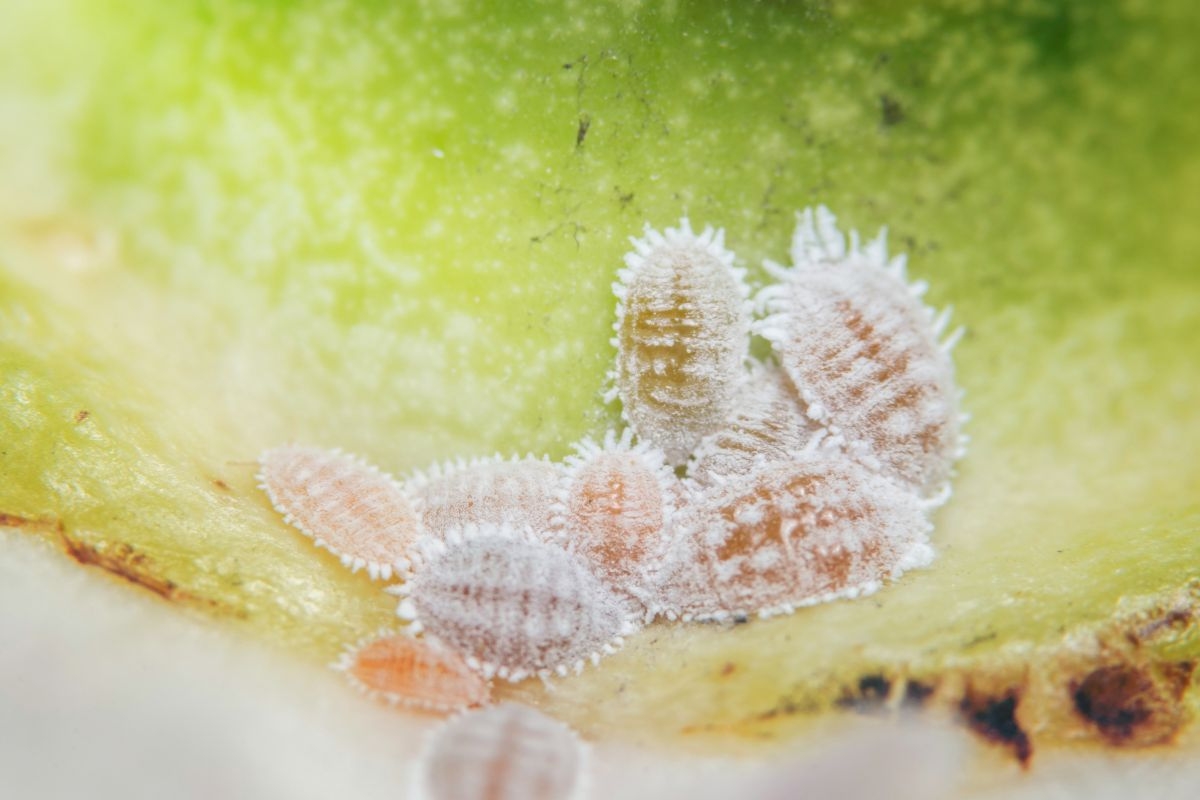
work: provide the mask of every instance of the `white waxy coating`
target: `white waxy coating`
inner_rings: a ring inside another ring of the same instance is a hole
[[[676,518],[676,544],[664,570],[657,612],[670,618],[718,619],[753,614],[765,616],[841,597],[851,597],[874,592],[884,580],[929,562],[933,554],[927,543],[929,528],[924,503],[906,488],[858,463],[840,450],[814,448],[790,461],[765,465],[746,480],[695,496],[691,506]]]
[[[792,383],[776,364],[756,365],[731,417],[721,429],[707,436],[701,441],[689,466],[688,477],[702,486],[714,486],[744,480],[761,465],[785,460],[802,451],[817,437],[823,435],[823,428],[806,415],[803,403]]]
[[[432,737],[424,762],[425,787],[431,800],[565,800],[576,795],[582,780],[584,749],[577,736],[565,725],[529,707],[512,703],[505,703],[490,708],[468,712],[446,722]]]
[[[420,509],[425,532],[436,537],[443,536],[449,531],[474,526],[508,526],[550,534],[554,529],[553,506],[558,496],[562,474],[562,465],[531,457],[504,459],[498,457],[438,466],[408,482]]]
[[[869,460],[928,498],[943,492],[961,448],[954,371],[949,352],[952,342],[938,342],[949,316],[937,315],[920,300],[925,285],[906,283],[903,255],[888,262],[884,234],[862,249],[854,232],[848,245],[829,210],[822,207],[802,214],[792,246],[793,268],[767,267],[780,282],[761,291],[757,301],[769,314],[755,327],[773,346],[781,364],[807,404],[808,415],[846,440],[851,452],[867,455]]]
[[[390,579],[393,569],[402,568],[420,532],[419,518],[405,489],[390,477],[374,468],[338,451],[297,445],[287,445],[265,451],[260,457],[259,482],[286,521],[338,556],[353,572],[366,567],[372,578]]]
[[[683,465],[703,436],[721,427],[729,415],[744,377],[749,344],[750,309],[743,271],[733,266],[733,254],[723,247],[723,232],[707,228],[697,236],[685,218],[679,228],[660,233],[647,227],[644,239],[633,239],[634,251],[628,254],[613,290],[619,299],[613,341],[617,351],[613,396],[621,398],[622,414],[639,438],[661,449],[672,466]]]
[[[666,465],[661,452],[643,443],[631,445],[632,433],[627,428],[620,439],[610,430],[601,446],[587,439],[576,445],[577,454],[567,458],[567,475],[558,508],[567,549],[583,556],[607,585],[624,594],[639,595],[648,585],[650,576],[665,553],[668,544],[667,529],[680,488],[678,479]]]
[[[557,546],[507,528],[484,527],[448,533],[444,539],[422,538],[421,553],[405,586],[388,590],[404,596],[397,615],[413,621],[415,629],[428,631],[464,656],[487,677],[498,676],[515,682],[531,674],[565,673],[582,669],[586,660],[597,662],[603,654],[614,652],[622,637],[634,628],[619,598],[603,585],[584,559]]]

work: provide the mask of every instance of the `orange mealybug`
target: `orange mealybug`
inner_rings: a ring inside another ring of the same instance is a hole
[[[286,521],[338,556],[344,565],[355,571],[365,567],[372,578],[390,579],[394,569],[402,568],[420,532],[419,518],[407,493],[401,485],[377,469],[339,451],[296,445],[286,445],[265,451],[259,458],[261,486]]]
[[[625,594],[638,595],[665,552],[668,528],[681,486],[660,451],[644,443],[632,445],[632,432],[627,429],[619,439],[613,431],[609,431],[602,446],[587,439],[576,445],[577,453],[566,460],[567,472],[557,508],[566,548],[587,558],[599,576],[611,587]]]
[[[345,674],[349,682],[370,696],[397,705],[438,712],[456,711],[490,702],[490,692],[487,682],[467,665],[463,658],[430,637],[418,639],[405,633],[386,633],[347,648],[334,667]]]

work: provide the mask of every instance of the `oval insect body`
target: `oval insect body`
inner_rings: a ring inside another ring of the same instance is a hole
[[[873,592],[885,580],[931,560],[924,503],[906,489],[836,450],[815,449],[792,460],[763,466],[746,481],[695,499],[687,517],[678,522],[678,536],[662,586],[662,606],[658,611],[670,617],[708,618],[788,612],[798,606]]]
[[[720,427],[728,416],[745,375],[750,317],[743,272],[733,267],[733,255],[723,247],[723,232],[707,228],[697,236],[685,218],[679,228],[660,233],[647,227],[644,239],[637,239],[614,288],[618,301],[614,343],[618,351],[611,395],[621,399],[623,416],[639,437],[661,449],[671,465],[683,465],[702,436]]]
[[[776,364],[756,365],[743,391],[734,413],[722,428],[702,440],[689,464],[688,477],[702,486],[714,486],[745,479],[760,466],[788,459],[807,448],[815,437],[823,435],[822,427],[806,415],[803,402],[790,380]]]
[[[512,703],[504,703],[490,708],[469,712],[446,722],[431,739],[424,761],[425,786],[431,800],[566,800],[574,795],[582,780],[584,749],[577,736],[565,725],[529,707]]]
[[[497,457],[436,467],[427,474],[417,476],[410,483],[416,496],[426,532],[434,536],[441,536],[451,530],[475,526],[509,526],[549,534],[555,529],[553,506],[558,496],[562,474],[561,465],[532,457],[505,459]]]
[[[631,445],[631,431],[627,430],[619,440],[611,430],[602,446],[586,440],[577,446],[578,454],[567,459],[568,471],[559,505],[566,547],[588,559],[594,569],[607,585],[625,594],[639,595],[645,587],[667,543],[667,529],[680,484],[665,463],[661,452],[644,444]]]
[[[947,487],[953,462],[960,454],[959,414],[949,342],[939,343],[948,316],[938,316],[919,299],[925,287],[905,282],[903,256],[888,262],[884,235],[862,249],[854,233],[848,245],[827,209],[808,210],[800,221],[793,244],[794,268],[767,267],[780,282],[761,291],[757,300],[768,314],[755,328],[771,343],[781,364],[807,404],[809,415],[843,437],[853,452],[858,452],[929,499]]]
[[[334,667],[343,672],[351,683],[368,695],[396,705],[439,712],[459,711],[468,707],[487,704],[490,694],[487,682],[469,667],[460,656],[429,637],[418,639],[406,634],[394,633],[374,638],[348,649]]]
[[[485,527],[463,533],[450,532],[444,541],[427,537],[421,541],[422,553],[407,583],[393,591],[404,596],[398,614],[413,621],[417,628],[429,632],[463,655],[487,677],[495,675],[515,682],[529,675],[582,669],[585,660],[597,661],[632,630],[631,620],[616,595],[605,587],[583,559],[554,545],[505,528]]]
[[[420,532],[419,518],[411,500],[402,486],[384,473],[339,451],[296,445],[287,445],[265,451],[260,457],[259,483],[286,521],[338,556],[344,565],[355,571],[366,568],[372,578],[390,579],[394,569],[402,568]]]

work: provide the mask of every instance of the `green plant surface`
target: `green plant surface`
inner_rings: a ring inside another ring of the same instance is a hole
[[[955,352],[972,442],[934,536],[938,561],[867,599],[834,603],[735,628],[656,624],[632,639],[623,653],[548,692],[537,683],[517,688],[590,732],[639,729],[668,740],[681,732],[757,738],[786,734],[800,711],[830,708],[865,673],[929,677],[976,673],[1025,692],[1027,675],[1077,677],[1066,652],[1095,665],[1097,633],[1168,598],[1190,610],[1200,516],[1200,388],[1194,348],[1200,337],[1200,175],[1199,54],[1189,33],[1198,17],[1189,2],[875,3],[318,3],[59,0],[15,3],[0,13],[0,175],[0,371],[0,508],[9,524],[56,541],[79,560],[317,660],[392,620],[392,600],[285,525],[254,485],[254,457],[285,440],[344,447],[397,474],[456,456],[533,451],[559,458],[618,419],[600,398],[612,360],[613,282],[630,236],[680,219],[719,226],[758,284],[763,258],[785,261],[796,209],[823,202],[868,237],[883,225],[936,305],[953,304],[967,334]],[[1193,621],[1121,657],[1156,665],[1200,658]]]

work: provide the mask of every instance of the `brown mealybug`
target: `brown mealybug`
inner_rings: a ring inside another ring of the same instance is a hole
[[[933,554],[927,542],[930,525],[925,515],[927,504],[901,485],[846,456],[839,448],[814,446],[791,460],[764,465],[747,479],[695,495],[687,511],[676,516],[676,542],[663,572],[657,613],[675,619],[718,619],[755,614],[762,616],[791,612],[795,607],[874,592],[885,581],[906,570],[928,564]]]
[[[409,496],[401,485],[377,469],[339,451],[296,445],[286,445],[265,451],[260,457],[260,484],[287,522],[339,557],[343,564],[354,572],[365,567],[372,578],[390,579],[394,569],[404,568],[408,552],[420,534],[419,517]]]
[[[503,703],[490,708],[468,712],[446,722],[432,737],[423,762],[424,788],[432,800],[564,800],[577,796],[583,777],[584,747],[572,730],[565,725],[529,707],[513,703]]]
[[[684,464],[701,438],[722,426],[732,410],[739,389],[745,378],[749,343],[750,308],[743,270],[734,267],[734,255],[724,247],[723,232],[707,228],[696,235],[685,218],[678,227],[661,233],[647,226],[643,239],[631,239],[634,250],[625,256],[626,269],[621,270],[613,287],[618,300],[614,342],[617,352],[612,388],[606,399],[620,398],[623,415],[638,437],[661,449],[672,466]]]
[[[904,255],[888,261],[885,233],[862,248],[854,231],[848,244],[828,209],[822,207],[802,213],[792,244],[792,268],[767,263],[767,269],[779,282],[760,291],[755,301],[767,314],[754,328],[771,343],[780,362],[807,405],[808,415],[845,440],[849,452],[899,478],[925,498],[945,497],[954,460],[961,455],[960,416],[950,351],[959,334],[939,342],[948,321],[948,311],[938,315],[921,301],[926,285],[906,282]]]

